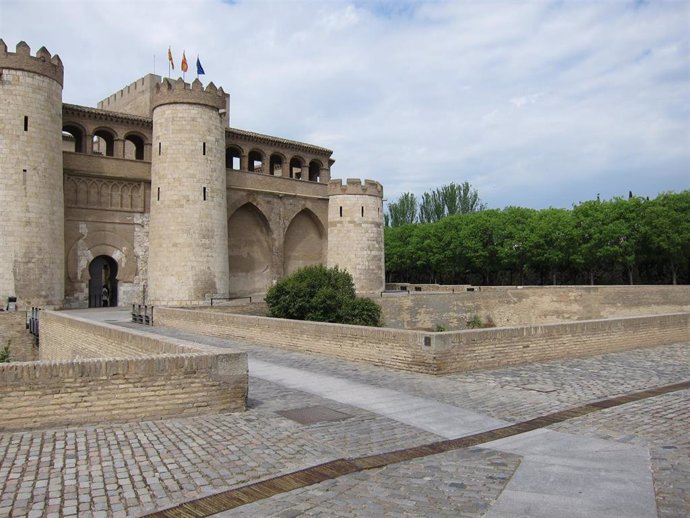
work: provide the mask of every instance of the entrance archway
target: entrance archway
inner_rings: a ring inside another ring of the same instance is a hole
[[[90,276],[89,285],[89,307],[100,307],[117,306],[118,284],[117,278],[118,268],[117,262],[111,256],[101,255],[92,260],[89,265],[89,272]]]

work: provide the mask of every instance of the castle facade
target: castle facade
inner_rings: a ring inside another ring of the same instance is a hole
[[[188,305],[208,303],[211,298],[236,298],[262,293],[278,279],[305,265],[316,264],[338,265],[352,273],[358,293],[379,292],[384,286],[382,185],[372,180],[331,180],[332,150],[317,146],[229,127],[230,96],[212,83],[173,81],[149,74],[99,102],[97,108],[62,103],[63,63],[43,47],[32,56],[29,46],[21,41],[11,53],[0,39],[0,302],[16,296],[19,306],[90,307],[136,303]]]

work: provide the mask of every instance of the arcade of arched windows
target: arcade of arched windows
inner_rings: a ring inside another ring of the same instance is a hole
[[[62,134],[63,151],[137,160],[151,161],[151,149],[150,138],[140,131],[123,130],[119,131],[111,127],[103,126],[86,126],[82,123],[65,118],[63,123]]]
[[[236,144],[226,146],[226,169],[236,171],[257,173],[280,177],[314,182],[327,183],[330,178],[330,171],[328,165],[328,159],[320,159],[297,154],[286,154],[275,150],[271,151],[254,147],[243,148]]]

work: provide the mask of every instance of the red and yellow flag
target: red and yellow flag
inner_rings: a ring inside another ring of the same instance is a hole
[[[174,66],[173,56],[172,55],[171,48],[169,45],[168,53],[168,57],[169,63],[172,69],[174,70],[175,67]]]
[[[185,53],[183,50],[183,55],[181,63],[181,68],[182,72],[187,72],[188,68],[187,60],[186,59]]]

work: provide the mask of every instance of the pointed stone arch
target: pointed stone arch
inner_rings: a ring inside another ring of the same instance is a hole
[[[302,267],[315,264],[325,264],[326,254],[326,234],[323,226],[316,215],[310,209],[306,208],[298,212],[291,221],[286,231],[284,239],[284,274],[289,275]]]
[[[231,214],[228,220],[228,245],[230,292],[230,297],[241,297],[265,292],[270,286],[273,279],[273,270],[272,266],[273,258],[271,229],[268,220],[261,210],[250,201],[242,205]]]

